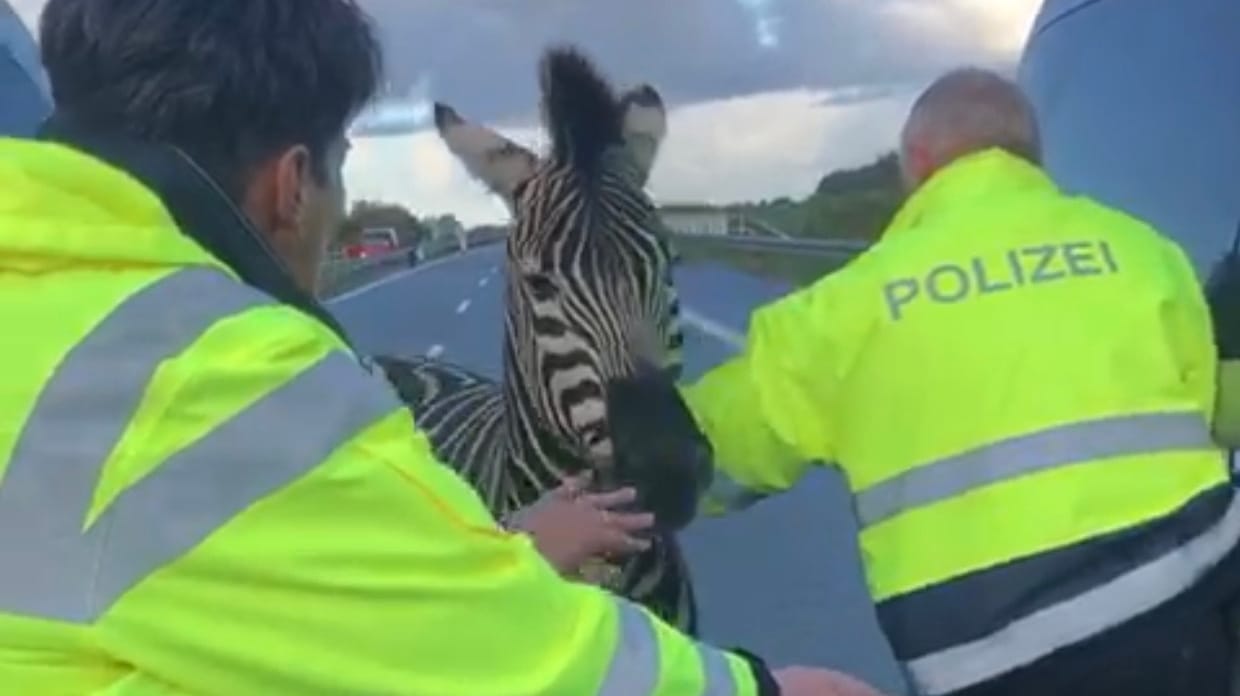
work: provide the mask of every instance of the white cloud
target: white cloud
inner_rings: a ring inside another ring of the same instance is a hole
[[[892,90],[865,84],[837,90],[793,90],[762,93],[684,105],[671,111],[668,136],[652,177],[651,190],[657,200],[694,201],[721,203],[808,194],[822,175],[836,168],[860,165],[891,148],[913,97],[923,85],[915,83]],[[468,175],[440,143],[432,130],[410,136],[358,140],[347,173],[352,198],[378,198],[403,203],[420,214],[452,212],[469,225],[506,220],[505,208]],[[962,47],[962,58],[999,65],[1015,62],[1042,0],[862,0],[880,3],[890,25],[915,29],[920,35],[941,37],[944,43]],[[537,131],[503,129],[505,134],[526,145],[532,142]],[[765,3],[749,0],[745,4],[762,7]]]
[[[1021,49],[1043,0],[896,0],[868,0],[883,19],[882,24],[900,27],[912,34],[937,37],[940,45],[958,47],[964,54],[999,56],[1015,56]]]
[[[978,33],[971,38],[980,42],[985,49],[997,55],[1016,56],[1021,51],[1035,20],[1036,15],[1044,0],[947,0],[960,12],[975,18]]]
[[[687,200],[723,203],[788,195],[800,197],[809,193],[827,170],[865,163],[892,145],[912,94],[899,94],[875,100],[823,106],[825,92],[799,90],[764,94],[693,105],[674,111],[669,122],[670,133],[650,187],[660,200]]]
[[[727,202],[806,194],[823,174],[838,167],[863,164],[892,145],[913,93],[907,89],[889,95],[881,85],[859,84],[852,88],[831,91],[802,89],[760,93],[682,105],[671,112],[668,137],[652,178],[651,189],[658,200]],[[502,220],[508,216],[502,204],[468,176],[430,129],[409,135],[356,139],[346,170],[351,199],[378,199],[403,203],[421,215],[453,212],[469,225]],[[937,59],[1001,64],[1015,62],[1042,0],[817,0],[837,14],[823,14],[824,18],[834,17],[851,2],[865,3],[897,37],[922,37],[928,46],[955,46],[955,52]],[[894,44],[852,35],[845,33],[830,43],[848,39],[840,54],[824,52],[818,61],[879,65],[890,60]],[[9,0],[32,30],[45,0]],[[667,69],[697,66],[697,59],[682,52],[661,62]],[[533,129],[502,130],[523,144],[538,144],[539,133]],[[781,6],[766,0],[740,0],[740,4],[760,15]],[[831,27],[783,27],[779,29],[830,33]],[[532,101],[536,82],[532,73],[526,90]],[[504,86],[493,84],[478,87],[487,92]],[[918,45],[893,42],[915,52]],[[470,104],[461,102],[462,114],[471,112]],[[386,0],[367,0],[368,5],[377,6]],[[390,0],[394,8],[405,0]],[[478,0],[450,0],[469,4]]]
[[[37,34],[37,21],[38,17],[41,12],[46,0],[8,0],[9,4],[32,32]]]
[[[649,186],[656,200],[723,203],[783,196],[802,196],[811,191],[821,176],[832,169],[865,163],[891,147],[914,94],[908,91],[873,100],[824,106],[828,92],[798,90],[761,94],[695,104],[671,110],[668,133]],[[345,171],[351,199],[380,199],[402,203],[420,214],[452,212],[468,225],[506,220],[507,210],[477,182],[473,181],[431,131],[421,131],[413,136],[356,139]],[[530,129],[500,129],[507,136],[527,146],[537,143],[537,132]]]
[[[345,179],[350,200],[376,200],[401,203],[420,215],[454,213],[467,225],[504,220],[507,215],[504,205],[470,177],[443,145],[434,130],[423,130],[411,135],[355,138],[345,166]],[[522,143],[530,142],[530,134],[505,130],[504,134]]]

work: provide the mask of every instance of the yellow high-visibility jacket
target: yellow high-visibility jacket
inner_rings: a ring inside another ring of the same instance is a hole
[[[908,672],[925,694],[944,694],[993,678],[1144,612],[1183,592],[1230,551],[1240,537],[1240,505],[1234,502],[1222,453],[1209,439],[1217,367],[1208,312],[1192,267],[1178,246],[1137,221],[1083,198],[1065,195],[1036,167],[998,149],[965,157],[941,171],[910,197],[878,243],[840,270],[753,313],[744,352],[684,389],[691,409],[714,446],[719,471],[705,508],[716,513],[792,486],[813,461],[839,465],[853,493],[865,569],[881,624]]]
[[[222,196],[175,212],[124,170],[61,144],[0,139],[0,425],[0,692],[7,695],[194,696],[580,696],[586,694],[756,694],[758,678],[748,658],[691,641],[634,604],[559,577],[524,536],[501,531],[467,483],[434,459],[426,440],[383,378],[369,376],[336,333],[304,313],[238,281],[236,274],[183,232],[195,225],[246,224]]]

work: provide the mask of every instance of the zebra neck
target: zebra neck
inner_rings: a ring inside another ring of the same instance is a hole
[[[521,383],[518,368],[511,362],[511,349],[504,351],[506,355],[502,390],[504,399],[504,432],[505,452],[520,496],[527,499],[535,498],[544,491],[557,486],[563,476],[581,472],[588,467],[588,462],[580,455],[575,447],[542,425],[543,419],[531,395],[531,389]]]

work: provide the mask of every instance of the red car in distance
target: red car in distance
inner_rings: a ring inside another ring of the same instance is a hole
[[[354,259],[370,258],[387,254],[399,248],[398,236],[393,228],[369,228],[364,230],[358,243],[344,245],[343,250],[345,258]]]

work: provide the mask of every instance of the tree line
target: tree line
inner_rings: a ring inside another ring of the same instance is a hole
[[[461,224],[452,214],[420,218],[401,204],[361,200],[354,203],[348,214],[341,224],[334,239],[334,246],[339,247],[359,242],[364,230],[389,228],[395,231],[400,246],[405,247],[417,246],[437,235],[454,234],[461,229]]]
[[[767,223],[786,233],[796,236],[823,238],[873,240],[881,233],[904,200],[897,155],[890,151],[865,166],[833,171],[822,177],[812,193],[800,200],[787,197],[732,205],[727,208]],[[341,227],[336,240],[337,245],[356,243],[366,228],[394,228],[402,246],[419,245],[435,236],[461,231],[460,223],[451,215],[421,218],[400,204],[363,200],[355,203]]]
[[[868,165],[831,172],[822,177],[812,193],[800,200],[787,197],[731,206],[734,210],[763,221],[791,235],[822,238],[874,240],[883,230],[904,200],[897,155],[890,151]]]

